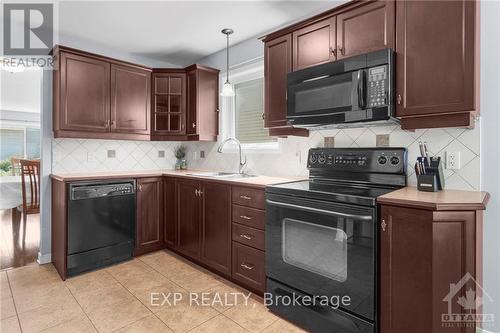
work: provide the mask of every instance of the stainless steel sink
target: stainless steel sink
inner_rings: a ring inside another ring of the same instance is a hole
[[[187,175],[197,176],[201,177],[218,178],[240,178],[255,177],[255,175],[224,172],[196,172],[192,173],[188,173]]]

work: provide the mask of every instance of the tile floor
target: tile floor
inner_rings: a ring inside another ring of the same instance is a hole
[[[262,299],[252,294],[246,303],[243,295],[248,297],[249,292],[168,251],[159,251],[139,257],[127,262],[62,281],[51,264],[41,266],[36,264],[0,272],[1,288],[0,332],[72,332],[246,332],[304,332],[269,312],[262,303]],[[168,298],[170,305],[162,298],[169,293],[176,293],[180,299],[175,306],[172,294]],[[159,296],[151,303],[151,294]],[[227,304],[218,302],[227,296]]]

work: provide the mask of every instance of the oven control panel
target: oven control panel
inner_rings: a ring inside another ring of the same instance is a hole
[[[406,162],[406,149],[402,148],[314,148],[309,150],[308,163],[307,162],[308,169],[327,169],[343,171],[375,172],[394,173],[400,173],[404,170]]]

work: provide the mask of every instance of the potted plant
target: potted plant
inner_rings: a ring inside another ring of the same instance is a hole
[[[175,150],[175,156],[177,159],[175,167],[175,169],[180,170],[178,169],[186,170],[187,168],[187,163],[185,158],[186,154],[186,147],[182,145],[180,146],[178,146]]]

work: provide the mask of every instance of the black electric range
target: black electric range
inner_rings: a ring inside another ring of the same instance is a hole
[[[377,236],[378,235],[376,197],[406,186],[407,153],[405,148],[316,148],[310,150],[308,158],[309,180],[280,184],[266,187],[266,248],[267,304],[270,310],[313,332],[377,333]]]

